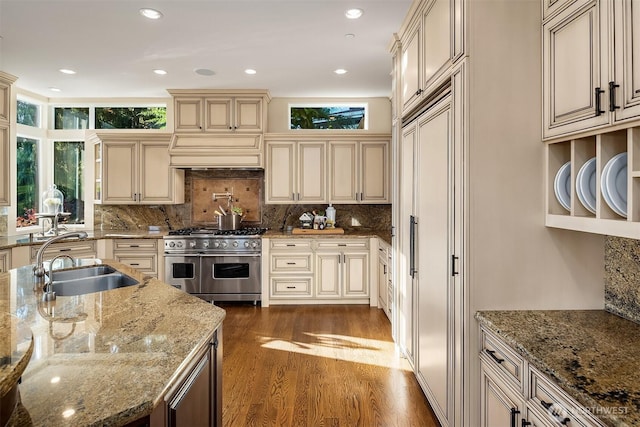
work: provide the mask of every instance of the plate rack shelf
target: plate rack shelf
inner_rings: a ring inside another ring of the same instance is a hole
[[[546,181],[545,187],[546,201],[546,226],[636,239],[640,239],[640,126],[631,128],[563,141],[545,144],[546,169],[545,173]],[[602,193],[602,173],[607,163],[615,156],[627,152],[626,200],[627,204],[626,217],[619,215],[610,207]],[[576,180],[580,168],[593,157],[596,157],[595,180],[595,214],[589,211],[578,198]],[[556,196],[554,189],[556,175],[562,166],[571,161],[570,188],[570,211],[563,208]]]

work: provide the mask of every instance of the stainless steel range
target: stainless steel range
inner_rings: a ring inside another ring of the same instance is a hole
[[[214,229],[187,228],[170,232],[164,239],[165,281],[169,284],[208,301],[252,301],[257,304],[261,299],[261,235],[267,230],[262,228],[249,228],[223,231]]]

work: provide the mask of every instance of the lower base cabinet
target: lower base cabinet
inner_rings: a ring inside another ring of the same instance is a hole
[[[604,427],[604,425],[585,408],[572,398],[496,336],[485,329],[481,328],[483,348],[480,355],[481,369],[481,427],[509,426],[514,427],[554,427],[561,426],[584,427]]]
[[[222,344],[222,330],[220,327],[214,334],[207,346],[201,350],[184,372],[176,384],[167,395],[163,403],[156,408],[149,418],[132,425],[147,425],[151,427],[215,427],[222,426],[222,357],[223,353]]]
[[[11,267],[11,250],[0,250],[0,272],[4,272],[9,270]]]

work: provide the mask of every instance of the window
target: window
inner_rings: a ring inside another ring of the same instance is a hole
[[[73,107],[69,108],[63,107],[56,107],[54,110],[54,129],[88,129],[89,125],[89,108],[81,108]]]
[[[17,123],[33,127],[40,127],[40,106],[36,104],[21,100],[17,100]]]
[[[63,207],[63,212],[71,213],[70,217],[65,219],[67,223],[74,224],[80,224],[84,223],[84,184],[83,176],[84,170],[83,164],[84,150],[84,141],[55,141],[54,146],[54,183],[64,196]]]
[[[290,108],[290,129],[367,129],[367,114],[365,105],[292,105]]]
[[[17,144],[16,154],[17,162],[17,216],[16,227],[25,227],[38,224],[35,215],[38,211],[40,190],[39,192],[38,160],[39,160],[38,140],[24,137],[17,137]]]
[[[162,129],[166,127],[166,107],[144,107],[140,108],[134,107],[95,107],[95,129]]]

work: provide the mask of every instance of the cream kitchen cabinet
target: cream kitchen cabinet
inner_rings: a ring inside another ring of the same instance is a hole
[[[117,261],[127,265],[140,271],[147,275],[157,278],[159,277],[158,261],[161,256],[158,250],[158,239],[113,239],[113,258]]]
[[[378,289],[379,307],[382,308],[385,313],[390,320],[392,319],[393,296],[392,276],[390,268],[392,264],[391,259],[391,248],[387,243],[380,239],[378,239]]]
[[[5,272],[11,269],[11,250],[0,250],[0,272]]]
[[[265,172],[266,202],[274,204],[281,203],[287,204],[292,202],[305,203],[327,203],[326,144],[324,142],[268,141],[266,145],[266,157],[267,167]]]
[[[403,116],[407,115],[425,100],[435,88],[442,84],[442,77],[446,80],[448,71],[457,58],[461,57],[463,52],[462,26],[463,22],[462,0],[429,0],[416,3],[419,7],[413,10],[412,18],[402,36],[401,86],[402,108]]]
[[[184,170],[171,168],[168,150],[170,134],[97,134],[90,139],[95,145],[95,202],[103,204],[175,204],[184,202]]]
[[[389,141],[329,141],[329,203],[337,204],[344,203],[390,203],[390,188]]]
[[[333,239],[319,239],[317,243],[316,256],[316,286],[315,293],[318,298],[366,298],[370,295],[369,276],[369,248],[367,240],[356,240],[352,241]]]
[[[507,384],[503,379],[484,363],[481,361],[481,412],[480,427],[512,426],[513,427],[520,426],[519,420],[521,414],[525,414],[525,405],[524,398],[510,387]]]
[[[266,104],[265,97],[269,97],[267,91],[231,91],[209,90],[168,90],[174,99],[174,132],[196,132],[219,133],[239,132],[262,133],[265,124]]]
[[[0,206],[8,206],[10,203],[10,189],[11,171],[15,169],[11,165],[9,152],[10,146],[12,115],[12,108],[15,101],[12,96],[12,85],[16,77],[0,71]]]
[[[308,299],[313,296],[314,268],[314,257],[311,239],[277,239],[269,240],[267,245],[270,249],[268,276],[269,290],[269,298],[273,300],[284,299]]]
[[[640,14],[637,0],[606,1],[600,0],[582,0],[574,3],[544,23],[543,30],[543,137],[547,139],[600,129],[640,118],[640,61],[635,40],[639,38]]]
[[[95,240],[83,239],[85,240],[80,240],[66,241],[52,244],[44,251],[43,260],[50,260],[59,255],[68,255],[75,259],[82,258],[97,258],[97,241]],[[30,248],[30,262],[31,264],[35,263],[38,250],[39,250],[42,245],[32,245]]]

